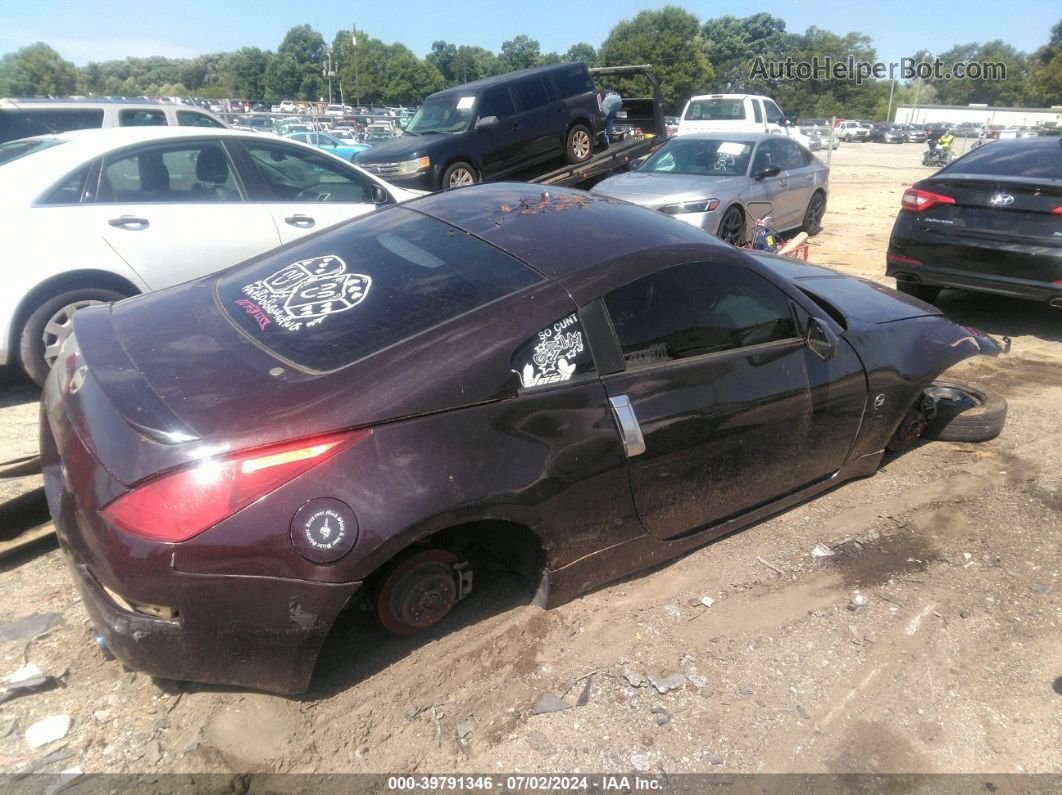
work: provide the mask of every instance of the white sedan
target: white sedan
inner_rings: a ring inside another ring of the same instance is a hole
[[[419,195],[391,185],[316,147],[247,132],[201,128],[142,127],[75,131],[0,144],[0,208],[6,281],[0,296],[0,365],[18,362],[30,377],[41,384],[69,331],[72,313],[80,308],[166,287],[213,272],[337,223]]]

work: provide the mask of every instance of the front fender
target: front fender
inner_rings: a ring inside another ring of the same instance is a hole
[[[1010,341],[1007,337],[999,341],[975,329],[961,326],[939,315],[876,324],[863,323],[852,324],[844,336],[854,347],[863,361],[868,376],[868,395],[864,421],[851,458],[881,451],[924,388],[944,371],[964,360],[979,355],[997,356],[1009,352]]]

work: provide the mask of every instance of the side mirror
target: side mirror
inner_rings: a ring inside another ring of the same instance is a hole
[[[372,182],[370,190],[372,202],[378,205],[391,203],[391,197],[381,185]]]
[[[637,158],[629,163],[629,168],[631,171],[635,171],[641,168],[644,164],[648,158],[648,155]]]
[[[499,121],[497,116],[492,115],[479,118],[474,126],[476,130],[484,129],[498,125]]]
[[[758,181],[768,178],[778,176],[781,172],[780,166],[772,165],[754,174],[754,178]]]
[[[809,319],[805,336],[805,344],[814,354],[824,361],[828,361],[836,354],[839,340],[832,330],[817,319],[813,317]]]

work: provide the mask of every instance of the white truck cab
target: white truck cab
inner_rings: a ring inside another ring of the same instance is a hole
[[[810,139],[789,123],[778,105],[769,97],[745,94],[720,94],[695,95],[687,101],[679,120],[677,135],[706,131],[747,132],[763,132],[785,135],[810,148]]]

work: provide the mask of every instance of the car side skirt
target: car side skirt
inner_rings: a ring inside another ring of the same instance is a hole
[[[751,511],[681,538],[666,541],[644,534],[584,557],[562,568],[547,572],[548,582],[541,583],[534,603],[547,607],[555,607],[610,582],[668,561],[719,538],[762,521],[853,479],[874,475],[885,452],[880,450],[859,457],[848,463],[830,477]]]

